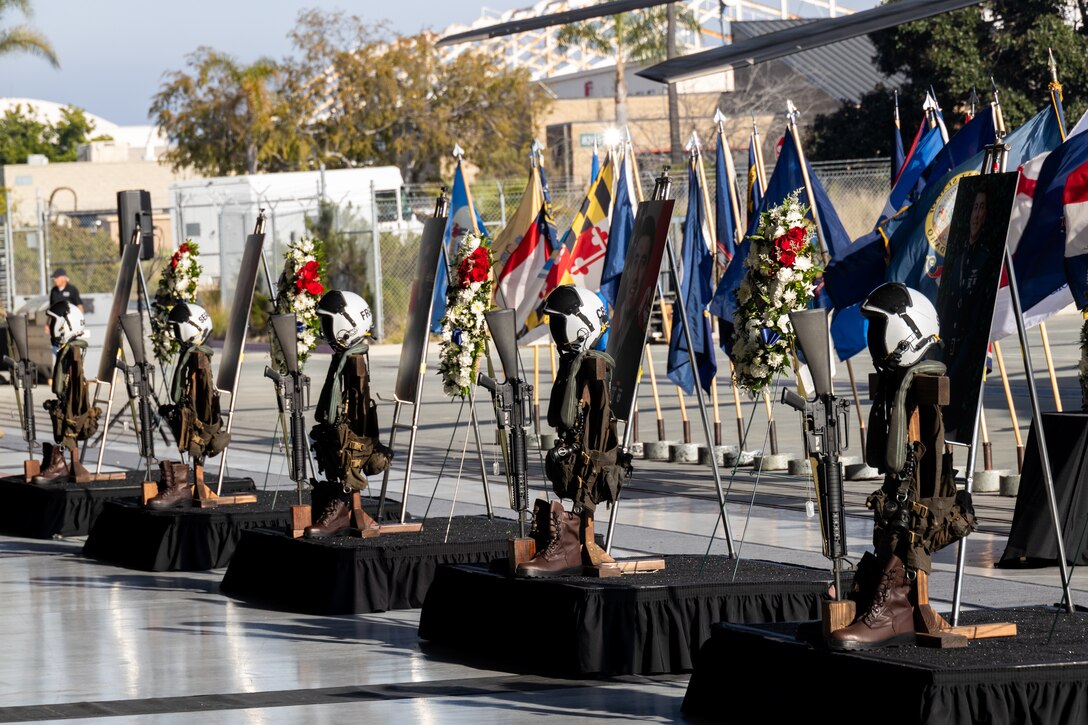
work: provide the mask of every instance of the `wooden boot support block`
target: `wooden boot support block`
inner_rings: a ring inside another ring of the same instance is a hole
[[[916,643],[920,646],[939,648],[950,648],[967,647],[969,640],[996,637],[1015,636],[1017,632],[1016,623],[999,623],[954,627],[935,611],[929,602],[928,589],[928,580],[929,576],[926,572],[918,571],[916,577],[913,593],[915,611]]]
[[[159,493],[158,483],[151,481],[144,481],[141,485],[141,501],[143,506],[147,506],[148,502]]]
[[[823,636],[826,641],[832,632],[846,627],[853,623],[856,613],[856,604],[852,599],[825,601],[822,605],[822,623]]]
[[[421,531],[423,523],[395,523],[381,524],[374,520],[363,508],[361,502],[361,496],[358,491],[354,491],[351,496],[352,518],[355,527],[363,538],[371,538],[386,534],[407,533],[415,533]]]
[[[521,564],[529,561],[536,555],[536,543],[534,539],[526,537],[527,538],[512,538],[508,540],[508,573],[512,576],[516,574],[517,567]]]
[[[210,508],[222,505],[230,505],[252,503],[257,503],[257,498],[255,494],[242,494],[226,496],[221,496],[212,491],[210,487],[205,484],[204,477],[204,469],[201,464],[193,465],[194,485],[193,497],[200,508]]]
[[[293,538],[299,538],[303,536],[306,528],[312,525],[312,510],[310,505],[293,505],[290,507],[291,513],[291,533]]]
[[[40,474],[40,462],[35,459],[30,459],[25,461],[24,462],[24,473],[25,481],[29,483],[36,476]]]

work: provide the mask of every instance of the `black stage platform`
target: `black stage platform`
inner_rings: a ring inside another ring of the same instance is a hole
[[[516,536],[517,524],[514,520],[471,516],[454,516],[447,535],[447,518],[428,519],[419,533],[390,534],[372,538],[342,536],[325,539],[294,539],[281,531],[251,530],[244,532],[221,585],[221,591],[230,596],[285,610],[324,615],[338,615],[420,607],[440,564],[486,563],[507,555],[509,537]]]
[[[425,601],[420,620],[420,637],[456,657],[472,656],[514,667],[516,671],[545,672],[567,676],[675,673],[691,669],[698,650],[718,621],[769,622],[812,619],[817,616],[831,578],[827,571],[753,560],[736,561],[723,556],[695,556],[666,556],[664,571],[611,578],[568,577],[549,579],[517,579],[477,566],[442,567],[439,571]]]
[[[108,501],[137,500],[141,497],[141,483],[147,479],[143,470],[125,471],[125,480],[104,480],[78,484],[71,480],[41,485],[26,483],[23,475],[0,477],[0,499],[5,502],[0,508],[0,533],[16,536],[47,539],[59,536],[67,537],[87,535]],[[224,493],[242,493],[253,490],[254,486],[252,479],[227,479],[224,483]],[[156,470],[152,479],[157,481],[160,473]]]
[[[964,649],[935,649],[911,646],[885,648],[865,653],[833,653],[796,641],[799,624],[753,625],[718,624],[698,656],[681,711],[688,720],[744,724],[810,721],[891,725],[986,723],[990,725],[1051,725],[1088,722],[1088,613],[1062,614],[1051,637],[1056,612],[1050,607],[964,611],[960,624],[1015,622],[1019,630],[1017,637],[974,640]]]
[[[84,556],[129,568],[150,571],[195,571],[225,567],[233,554],[244,529],[278,527],[286,529],[290,522],[289,506],[296,501],[295,491],[280,491],[273,509],[274,492],[256,491],[257,503],[224,505],[205,509],[189,506],[160,511],[149,510],[137,501],[107,501],[92,527],[82,552]]]

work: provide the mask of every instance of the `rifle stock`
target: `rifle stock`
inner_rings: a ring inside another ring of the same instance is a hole
[[[11,367],[14,384],[21,399],[20,422],[24,439],[27,443],[29,456],[33,457],[36,445],[36,423],[34,415],[33,387],[36,385],[37,367],[29,355],[28,332],[28,319],[26,315],[14,315],[8,318],[8,330],[17,358],[4,357],[4,362]]]

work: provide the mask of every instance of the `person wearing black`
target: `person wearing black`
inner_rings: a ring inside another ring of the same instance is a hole
[[[67,302],[77,307],[81,312],[85,312],[83,303],[79,291],[74,285],[70,283],[65,269],[59,268],[54,271],[52,276],[54,285],[50,292],[50,297],[49,302],[51,307],[59,302]]]

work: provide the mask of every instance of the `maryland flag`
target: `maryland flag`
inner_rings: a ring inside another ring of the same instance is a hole
[[[540,290],[535,310],[526,320],[525,331],[531,330],[545,321],[540,309],[547,297],[556,287],[566,284],[577,284],[593,291],[599,290],[604,266],[610,223],[614,168],[612,156],[608,155],[596,179],[591,183],[586,196],[570,227],[552,256],[551,266],[545,269],[545,280]]]
[[[497,268],[501,270],[497,276],[496,300],[500,306],[515,309],[515,328],[521,330],[529,316],[536,308],[539,291],[544,282],[543,272],[556,245],[556,234],[546,200],[539,165],[533,162],[529,183],[513,218],[496,238],[493,247]]]

